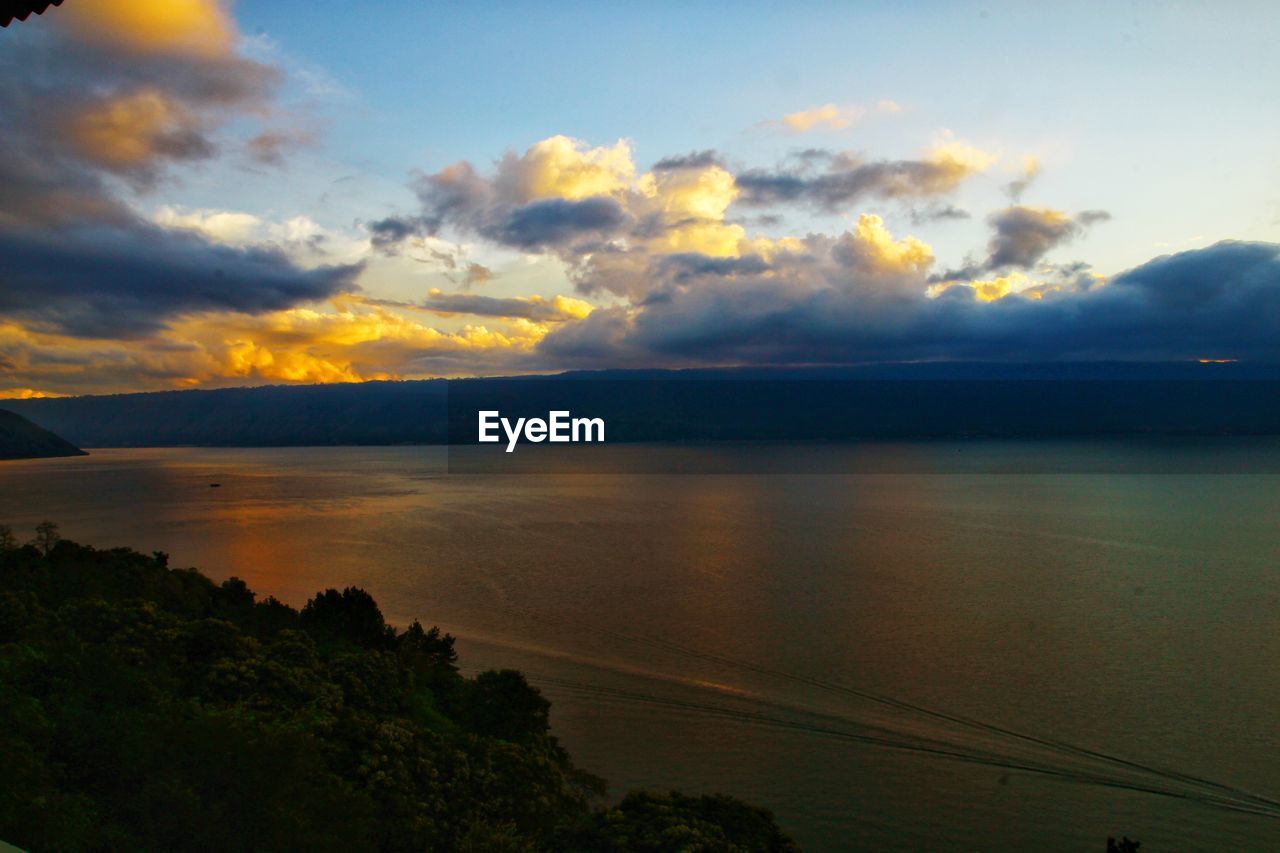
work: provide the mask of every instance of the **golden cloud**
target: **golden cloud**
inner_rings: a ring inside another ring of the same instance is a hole
[[[536,143],[521,157],[509,152],[500,163],[495,185],[519,202],[550,198],[560,198],[574,201],[601,195],[611,195],[625,191],[632,185],[635,171],[629,144],[624,140],[619,140],[612,146],[590,148],[580,141],[563,135],[557,135]]]
[[[26,388],[0,388],[0,399],[27,399],[48,398],[68,396],[64,394],[36,389]]]
[[[387,308],[348,296],[335,299],[328,308],[296,308],[257,316],[227,312],[188,317],[151,337],[127,341],[75,338],[34,331],[12,322],[0,323],[0,353],[11,388],[0,390],[0,398],[234,385],[257,382],[324,383],[427,377],[444,373],[431,367],[436,361],[452,364],[452,375],[506,369],[531,353],[552,325],[516,317],[491,317],[486,324],[466,324],[450,329],[425,324]],[[566,316],[582,317],[591,307],[581,300],[560,296],[547,301]]]
[[[862,275],[871,278],[897,277],[921,274],[934,262],[934,255],[931,247],[914,237],[909,236],[896,241],[879,215],[871,214],[862,214],[854,228],[839,241],[836,251],[839,258]]]
[[[66,4],[54,18],[71,36],[85,43],[103,45],[137,53],[180,54],[211,58],[228,55],[232,50],[238,33],[224,5],[216,0],[75,0]]]
[[[902,107],[894,101],[885,99],[879,102],[872,108],[855,105],[841,105],[829,103],[786,114],[779,120],[762,123],[766,125],[782,126],[792,133],[797,134],[806,133],[817,129],[838,130],[849,128],[872,113],[891,114],[901,112]]]
[[[734,176],[718,165],[710,165],[700,169],[684,169],[644,174],[637,183],[638,197],[633,200],[633,205],[640,214],[657,212],[665,226],[661,234],[649,241],[648,249],[656,253],[695,252],[717,257],[738,256],[746,233],[740,225],[724,223],[725,213],[738,194]]]
[[[820,106],[784,115],[781,121],[790,130],[797,133],[804,133],[821,126],[833,129],[845,129],[862,117],[865,111],[858,107],[841,107],[830,103]]]
[[[130,94],[100,101],[69,120],[68,137],[76,149],[86,160],[111,170],[131,170],[147,165],[159,156],[189,157],[207,153],[207,145],[202,135],[202,122],[179,102],[156,89],[148,88]]]

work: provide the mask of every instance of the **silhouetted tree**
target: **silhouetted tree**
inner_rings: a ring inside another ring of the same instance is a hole
[[[1132,840],[1126,836],[1118,841],[1113,837],[1108,837],[1107,842],[1107,853],[1137,853],[1142,844],[1138,841]]]
[[[36,526],[36,535],[32,543],[38,549],[46,556],[51,552],[60,539],[58,525],[46,519]]]
[[[419,620],[415,620],[397,639],[399,651],[406,660],[417,667],[456,669],[457,654],[454,647],[455,639],[451,634],[442,634],[439,628],[434,626],[428,630],[424,630]]]
[[[475,733],[512,742],[522,742],[546,733],[549,728],[549,703],[536,688],[529,685],[522,673],[516,670],[505,669],[500,671],[487,671],[479,673],[470,685],[466,695],[463,713],[466,725]]]
[[[0,525],[0,550],[12,550],[17,548],[17,540],[13,533],[11,526],[7,525]]]
[[[231,607],[242,607],[254,605],[255,594],[242,579],[233,576],[225,581],[220,585],[220,593],[223,603]]]
[[[387,649],[394,643],[395,635],[394,629],[387,625],[381,612],[373,598],[365,590],[354,587],[347,587],[340,593],[335,589],[328,589],[309,600],[301,612],[301,624],[304,629],[322,639],[347,641],[369,649]]]

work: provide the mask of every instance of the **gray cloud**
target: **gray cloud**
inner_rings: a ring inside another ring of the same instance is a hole
[[[236,248],[212,244],[196,236],[135,222],[130,227],[84,226],[45,232],[0,232],[0,315],[17,317],[36,327],[86,337],[127,337],[155,331],[169,319],[182,314],[221,310],[255,313],[278,310],[353,289],[358,266],[325,267],[312,270],[299,270],[280,250],[267,248]]]
[[[804,154],[801,167],[775,170],[751,169],[737,175],[737,183],[742,193],[737,201],[742,205],[769,206],[788,203],[809,205],[825,211],[835,211],[863,198],[903,198],[939,195],[954,190],[973,168],[953,159],[862,162],[850,156],[808,149]],[[815,171],[808,166],[816,162],[827,162],[825,171]]]
[[[540,351],[564,363],[729,364],[839,364],[872,361],[946,360],[1187,360],[1207,357],[1280,362],[1280,244],[1223,242],[1209,248],[1156,259],[1117,276],[1107,286],[1083,288],[1066,279],[1060,287],[1040,287],[1037,300],[1015,294],[987,304],[976,300],[970,288],[953,287],[935,299],[910,291],[879,292],[846,281],[819,257],[810,258],[806,275],[793,266],[789,286],[779,286],[775,276],[747,276],[728,280],[713,274],[695,285],[665,290],[663,296],[631,311],[619,309],[564,326],[544,339]]]
[[[1011,206],[992,215],[988,220],[995,230],[989,245],[989,258],[986,265],[989,270],[1011,267],[1030,268],[1054,248],[1079,236],[1088,226],[1109,219],[1110,215],[1102,211],[1087,211],[1071,218],[1057,211],[1020,206]]]
[[[616,200],[600,195],[576,201],[558,198],[541,199],[516,208],[499,223],[492,224],[485,229],[488,236],[508,245],[526,248],[560,245],[571,242],[583,236],[605,237],[621,227],[627,220],[626,214]]]
[[[1038,177],[1041,170],[1037,159],[1028,156],[1021,175],[1004,186],[1004,191],[1015,204],[1020,203],[1025,192]]]
[[[456,313],[483,316],[523,318],[537,322],[555,322],[571,319],[555,302],[535,297],[529,298],[509,298],[493,297],[467,293],[450,293],[434,291],[416,307],[443,313]]]
[[[911,209],[909,216],[913,225],[921,225],[933,222],[946,221],[966,220],[971,218],[971,214],[965,210],[950,204],[936,205],[918,209]]]
[[[391,216],[368,223],[366,227],[370,233],[372,247],[384,253],[391,254],[396,252],[402,243],[414,237],[420,237],[429,232],[427,226],[421,217]]]
[[[233,54],[214,56],[120,54],[107,47],[67,42],[50,28],[27,28],[7,34],[0,60],[0,196],[0,315],[19,318],[36,327],[79,336],[128,337],[155,331],[177,315],[218,310],[257,312],[281,309],[353,288],[357,266],[300,270],[280,250],[264,247],[240,249],[217,245],[193,233],[163,229],[140,218],[118,195],[117,177],[143,192],[163,178],[169,165],[212,157],[220,147],[214,131],[230,118],[264,110],[280,75],[275,69]],[[248,144],[278,154],[279,141],[260,136]],[[128,144],[112,144],[122,133]]]
[[[1073,216],[1057,210],[1014,205],[992,213],[987,220],[993,231],[987,247],[988,257],[983,261],[971,260],[963,267],[939,273],[931,277],[931,282],[960,281],[1012,269],[1029,269],[1039,264],[1050,251],[1068,243],[1080,236],[1092,225],[1110,220],[1111,216],[1105,211],[1095,210],[1085,211]]]
[[[711,166],[725,167],[725,162],[715,150],[707,149],[700,151],[695,151],[685,155],[679,155],[663,158],[656,162],[653,166],[653,171],[672,171],[684,169],[704,169]]]
[[[0,52],[0,111],[8,147],[26,152],[28,160],[44,158],[64,182],[88,185],[96,173],[114,173],[140,188],[152,187],[171,163],[203,160],[216,155],[221,147],[216,130],[229,119],[249,113],[265,113],[282,76],[277,69],[236,55],[212,56],[118,53],[105,46],[66,42],[53,29],[28,27],[6,35],[5,51]],[[250,147],[278,153],[283,131],[260,134]],[[128,148],[114,148],[102,141],[118,133],[135,134]]]
[[[462,289],[467,290],[474,286],[479,286],[488,282],[494,278],[495,274],[490,268],[475,262],[468,262],[461,281],[459,285]]]

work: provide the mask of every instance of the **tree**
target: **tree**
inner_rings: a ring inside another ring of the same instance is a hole
[[[468,687],[464,712],[464,724],[478,734],[511,742],[525,742],[547,733],[549,726],[549,703],[536,688],[530,686],[521,672],[505,668],[499,672],[491,670],[479,673]]]
[[[356,587],[347,587],[340,593],[335,589],[328,589],[309,600],[300,613],[301,626],[306,630],[324,639],[346,641],[370,649],[386,649],[394,644],[396,631],[386,624],[383,615],[371,595],[364,590]]]
[[[17,546],[17,541],[9,525],[0,525],[0,551],[14,550]]]
[[[32,543],[37,548],[46,556],[51,552],[60,539],[58,525],[46,519],[36,526],[36,535]]]
[[[397,639],[397,644],[403,658],[416,668],[429,670],[440,668],[456,672],[457,653],[454,647],[455,639],[451,634],[443,633],[435,626],[426,631],[418,620],[414,621]]]

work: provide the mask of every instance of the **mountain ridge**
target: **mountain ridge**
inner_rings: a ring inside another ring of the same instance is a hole
[[[0,460],[61,457],[87,455],[84,451],[52,432],[39,426],[17,413],[0,408]]]

